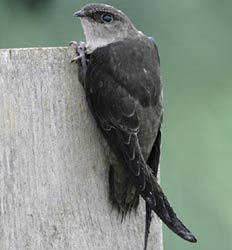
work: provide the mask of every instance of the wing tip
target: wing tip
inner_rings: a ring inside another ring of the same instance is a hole
[[[184,236],[184,239],[192,243],[197,243],[197,239],[193,234],[189,233],[188,234]]]

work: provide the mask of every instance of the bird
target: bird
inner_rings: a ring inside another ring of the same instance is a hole
[[[144,250],[147,249],[151,220],[152,211],[175,233],[182,238],[190,242],[197,242],[196,238],[177,216],[157,180],[157,174],[160,162],[161,142],[161,130],[163,118],[163,91],[160,70],[160,59],[157,45],[154,39],[145,35],[135,27],[129,18],[121,11],[109,5],[96,3],[86,5],[73,15],[80,18],[86,41],[78,43],[74,41],[70,43],[76,50],[77,56],[71,61],[78,63],[79,78],[85,90],[88,105],[101,131],[112,151],[109,172],[109,189],[111,202],[119,211],[123,218],[138,207],[140,195],[144,200],[146,212],[145,221]]]

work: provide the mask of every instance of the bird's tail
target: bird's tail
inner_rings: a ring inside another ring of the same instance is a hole
[[[139,202],[139,193],[138,191],[133,184],[128,178],[125,172],[125,170],[124,166],[121,166],[115,162],[115,166],[111,165],[110,168],[109,175],[110,197],[111,202],[113,206],[117,208],[120,214],[121,214],[122,220],[126,217],[127,213],[131,213],[132,209],[137,209]]]

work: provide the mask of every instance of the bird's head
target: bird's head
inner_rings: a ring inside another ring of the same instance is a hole
[[[110,43],[122,40],[126,38],[132,38],[142,33],[140,31],[139,33],[130,20],[125,14],[111,6],[104,4],[88,4],[78,11],[74,13],[74,16],[80,17],[82,25],[86,39],[87,45],[92,52],[96,48],[105,46]]]

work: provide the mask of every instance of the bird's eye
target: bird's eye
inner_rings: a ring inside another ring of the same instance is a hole
[[[105,23],[111,23],[113,20],[113,15],[109,13],[103,13],[101,16],[101,20]]]

